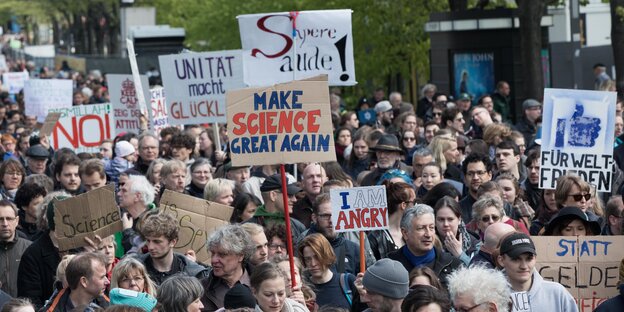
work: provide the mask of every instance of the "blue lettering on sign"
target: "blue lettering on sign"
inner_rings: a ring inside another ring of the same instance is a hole
[[[349,209],[351,206],[348,204],[347,199],[349,192],[340,192],[339,195],[340,195],[342,200],[342,204],[341,209]]]
[[[559,256],[565,256],[569,255],[574,256],[578,253],[579,256],[595,256],[608,255],[608,247],[612,242],[596,240],[588,240],[581,242],[580,246],[578,246],[578,242],[576,240],[564,239],[560,239],[559,243],[560,251],[555,252]]]
[[[290,109],[302,109],[302,104],[300,101],[299,97],[303,95],[303,90],[295,90],[291,91],[271,91],[269,95],[269,99],[267,104],[267,92],[258,93],[254,93],[254,110]]]

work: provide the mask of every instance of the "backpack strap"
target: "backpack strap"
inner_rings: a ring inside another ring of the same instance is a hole
[[[349,276],[345,273],[341,273],[339,278],[340,286],[342,290],[344,295],[348,302],[351,307],[352,305],[352,292],[350,287],[349,286],[347,278]]]

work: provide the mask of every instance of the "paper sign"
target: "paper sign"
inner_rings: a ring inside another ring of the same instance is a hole
[[[32,79],[25,82],[24,87],[25,114],[29,116],[37,116],[38,122],[43,122],[47,115],[50,109],[56,109],[72,107],[73,95],[73,88],[71,80],[53,79]]]
[[[511,296],[512,302],[512,312],[532,312],[531,310],[529,297],[528,292],[524,291],[522,292],[512,292]]]
[[[227,92],[227,106],[230,143],[230,150],[233,166],[284,164],[311,161],[335,161],[336,157],[333,137],[327,80],[327,76],[320,76],[307,80],[297,81],[265,88],[253,88],[231,91]]]
[[[125,75],[109,74],[106,76],[108,84],[110,99],[112,105],[115,129],[115,134],[126,132],[133,132],[137,134],[141,132],[140,117],[142,113],[140,108],[134,81],[132,75]],[[148,80],[147,76],[141,76],[144,93],[149,96]],[[146,119],[148,117],[147,112],[145,112]]]
[[[221,51],[197,53],[189,53],[159,56],[159,61],[164,87],[167,93],[167,110],[169,114],[169,123],[173,125],[209,123],[226,123],[225,95],[226,91],[244,87],[243,80],[241,50],[230,50],[228,51]]]
[[[120,211],[115,200],[115,188],[114,184],[109,184],[104,186],[80,195],[63,200],[57,200],[54,205],[55,207],[54,211],[55,233],[57,237],[59,250],[64,251],[88,245],[83,238],[88,237],[93,240],[96,234],[104,238],[123,230],[120,215]]]
[[[40,136],[49,136],[52,132],[56,124],[59,120],[61,117],[61,113],[55,112],[51,112],[53,113],[48,113],[42,126],[40,130]]]
[[[212,233],[219,228],[228,224],[233,212],[233,208],[225,205],[200,199],[187,195],[175,192],[166,189],[160,200],[160,211],[165,212],[172,213],[177,220],[180,228],[178,241],[174,250],[183,254],[192,249],[196,254],[196,259],[200,262],[209,263],[210,258],[206,246],[206,241]]]
[[[0,72],[4,72],[9,70],[7,64],[5,55],[1,54],[0,55]]]
[[[24,83],[30,78],[27,71],[22,72],[11,72],[3,73],[2,76],[3,84],[8,87],[9,94],[18,94],[24,87]]]
[[[385,186],[369,186],[367,187],[361,187],[342,189],[332,189],[330,192],[332,211],[332,223],[336,232],[348,232],[389,229],[388,220],[388,212]]]
[[[167,110],[166,99],[164,88],[158,87],[159,88],[150,89],[150,99],[151,113],[152,119],[150,124],[151,124],[153,132],[158,135],[162,129],[169,126]]]
[[[576,237],[570,236],[564,237],[558,236],[535,236],[531,238],[536,246],[537,256],[537,268],[541,276],[546,280],[557,282],[563,285],[577,301],[580,311],[593,311],[598,304],[611,297],[615,296],[619,293],[616,287],[619,277],[619,265],[624,256],[623,243],[624,245],[624,236],[594,236]]]
[[[351,22],[351,10],[324,10],[322,11],[306,11],[296,12],[296,21],[295,37],[293,40],[293,18],[289,12],[242,15],[238,17],[243,53],[245,83],[249,86],[266,86],[324,74],[328,75],[330,85],[356,85],[353,55],[353,42]]]
[[[86,152],[98,152],[102,141],[113,138],[114,126],[111,111],[111,103],[105,103],[103,104],[94,104],[75,106],[68,108],[51,109],[50,112],[57,112],[61,113],[61,117],[54,128],[50,137],[52,146],[56,150],[62,147],[66,147],[72,149],[77,153]]]
[[[601,192],[610,192],[612,181],[613,156],[616,92],[559,89],[544,89],[544,105],[542,129],[542,139],[540,175],[540,188],[547,189],[555,189],[557,178],[568,173],[574,173],[590,184],[594,186]]]

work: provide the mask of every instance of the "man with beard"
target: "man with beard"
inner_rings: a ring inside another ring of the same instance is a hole
[[[305,196],[296,202],[293,208],[292,216],[303,223],[306,228],[310,227],[312,211],[315,199],[321,192],[322,186],[327,180],[327,178],[325,170],[320,163],[312,163],[307,165],[303,171],[303,176],[302,185]]]
[[[462,165],[462,169],[464,176],[464,182],[468,189],[468,193],[459,202],[462,214],[462,218],[467,225],[472,219],[472,206],[476,201],[479,188],[482,184],[491,180],[492,176],[492,163],[488,156],[480,153],[472,153],[467,156]]]
[[[142,237],[145,241],[148,252],[139,258],[143,262],[150,277],[157,285],[176,274],[180,273],[199,278],[208,277],[209,270],[204,267],[190,260],[186,256],[174,252],[174,247],[179,239],[179,230],[178,221],[171,214],[165,213],[158,213],[147,217],[143,223],[140,230]]]
[[[56,190],[62,190],[74,195],[81,193],[81,179],[79,173],[79,168],[82,161],[74,154],[68,154],[68,155],[57,160],[54,168],[57,185]]]
[[[329,193],[323,193],[318,196],[315,203],[312,218],[313,222],[305,236],[311,235],[316,233],[320,233],[328,240],[332,247],[336,256],[336,261],[333,265],[333,269],[339,273],[350,273],[356,275],[360,270],[359,244],[340,236],[335,232],[333,224],[331,220],[332,216],[332,210],[330,197]]]
[[[377,163],[377,167],[365,176],[360,184],[362,186],[366,186],[377,185],[381,176],[389,169],[400,169],[406,172],[407,175],[411,175],[413,169],[401,162],[400,158],[403,152],[403,150],[399,147],[399,143],[397,137],[391,134],[384,134],[379,140],[375,146],[370,148],[371,151],[375,152]]]
[[[18,211],[14,204],[7,200],[0,200],[0,279],[1,289],[13,297],[17,297],[17,275],[19,262],[24,252],[31,242],[16,235],[16,229],[19,222]]]
[[[392,124],[394,116],[392,104],[388,101],[381,101],[375,105],[374,109],[377,115],[376,128],[384,130],[385,133],[393,133],[391,134],[397,133],[397,131]]]

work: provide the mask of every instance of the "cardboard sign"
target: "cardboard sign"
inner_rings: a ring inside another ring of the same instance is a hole
[[[37,120],[40,122],[44,121],[50,109],[68,108],[72,106],[73,97],[72,80],[50,79],[33,79],[25,81],[24,88],[25,114],[29,116],[37,116]]]
[[[96,234],[104,238],[122,230],[121,214],[115,200],[115,187],[113,183],[77,196],[62,200],[55,201],[55,233],[58,239],[58,246],[60,251],[64,251],[88,245],[83,238],[87,237],[93,240]]]
[[[115,134],[126,132],[140,133],[141,128],[140,121],[141,111],[133,77],[132,75],[126,75],[108,74],[106,77],[108,82],[109,92],[113,111],[115,130]],[[141,76],[142,84],[144,90],[144,94],[149,95],[148,82],[147,76]],[[149,116],[145,114],[146,118]]]
[[[179,222],[180,229],[178,242],[174,248],[178,252],[185,254],[189,249],[195,250],[197,261],[207,263],[210,259],[206,246],[206,242],[209,236],[217,229],[228,224],[233,211],[232,207],[200,199],[187,195],[175,192],[166,189],[160,200],[160,211],[165,212],[172,213]]]
[[[616,92],[557,89],[545,89],[544,98],[540,176],[540,189],[555,189],[557,178],[568,173],[574,173],[590,184],[596,187],[599,192],[611,192],[613,160],[613,156]]]
[[[327,80],[327,76],[320,76],[311,79],[282,84],[266,88],[253,88],[231,91],[227,91],[227,107],[231,155],[233,166],[284,164],[311,161],[335,161],[336,157],[333,137]]]
[[[164,87],[167,93],[167,111],[169,115],[169,123],[173,125],[186,124],[215,123],[226,123],[225,95],[226,91],[244,87],[242,69],[242,59],[240,50],[230,50],[228,51],[221,51],[197,53],[189,53],[159,56],[159,61]]]
[[[332,211],[332,223],[336,232],[347,232],[389,229],[388,218],[388,211],[385,186],[369,186],[344,189],[332,189],[330,192]]]
[[[150,106],[152,119],[150,124],[152,129],[154,133],[158,135],[162,129],[169,126],[167,110],[166,98],[164,88],[158,87],[159,88],[150,89]]]
[[[18,94],[24,87],[24,83],[29,79],[29,75],[27,71],[21,72],[11,72],[3,73],[2,76],[3,84],[8,87],[9,94]]]
[[[243,53],[245,83],[250,86],[266,86],[324,74],[328,75],[330,85],[356,85],[353,55],[353,42],[351,22],[351,10],[296,11],[295,22],[289,12],[243,15],[238,17]],[[295,23],[297,28],[292,30]],[[293,40],[293,31],[295,35]]]
[[[47,115],[43,124],[40,130],[40,136],[49,136],[52,132],[56,124],[59,120],[61,117],[61,113],[57,112],[52,112]]]
[[[54,128],[50,137],[52,146],[56,150],[62,147],[67,147],[73,149],[76,153],[87,152],[97,152],[103,140],[110,139],[114,136],[114,126],[111,111],[111,103],[105,103],[103,104],[94,104],[74,106],[67,108],[52,109],[48,112],[57,112],[61,113],[61,117]]]
[[[616,287],[619,277],[619,265],[624,256],[623,243],[624,245],[624,236],[595,236],[575,237],[571,236],[561,237],[535,236],[531,238],[535,243],[537,254],[537,264],[536,268],[544,279],[562,284],[572,295],[577,301],[580,311],[593,311],[598,304],[611,297],[615,296],[619,293]]]

